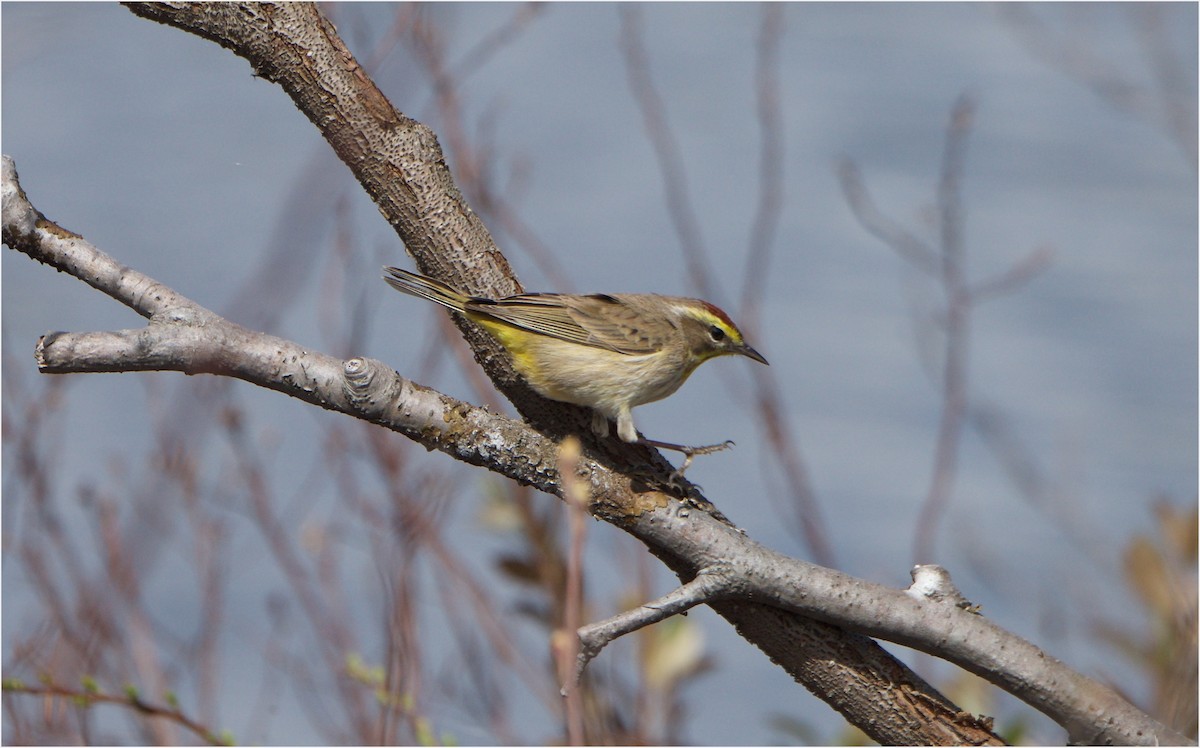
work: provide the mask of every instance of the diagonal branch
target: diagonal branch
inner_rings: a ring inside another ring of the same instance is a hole
[[[563,689],[565,696],[578,684],[588,663],[597,656],[605,646],[620,637],[678,614],[684,613],[698,605],[707,604],[722,598],[726,590],[732,587],[732,581],[719,569],[705,569],[690,581],[661,597],[607,619],[580,627],[577,632],[580,645],[574,672],[574,684],[568,682]]]
[[[307,350],[292,342],[238,326],[137,271],[125,267],[77,235],[50,222],[31,205],[20,188],[11,158],[3,157],[4,244],[40,261],[84,278],[100,290],[139,308],[150,321],[144,329],[89,333],[49,333],[40,340],[36,352],[41,372],[54,373],[164,370],[230,376],[389,428],[425,445],[556,496],[564,493],[555,465],[556,441],[521,423],[456,400],[408,380],[380,362],[364,358],[341,359]],[[954,727],[957,709],[871,640],[804,616],[758,604],[734,602],[712,606],[784,669],[882,743],[954,743],[979,741]],[[588,489],[590,513],[633,534],[682,577],[708,566],[710,553],[737,556],[750,540],[710,513],[696,508],[706,502],[694,491],[686,504],[646,484],[645,464],[614,463],[611,455],[586,454],[575,467],[575,478]],[[724,538],[735,545],[694,546],[685,541],[693,532],[674,523],[672,532],[659,533],[667,517],[720,525],[731,531]],[[897,720],[897,694],[919,692],[943,706],[935,718]],[[791,585],[802,588],[800,577]]]
[[[916,268],[930,275],[936,275],[939,267],[938,256],[931,246],[882,212],[874,201],[864,184],[860,170],[854,162],[847,158],[841,160],[838,166],[838,175],[847,203],[863,227],[893,249]]]
[[[708,604],[800,680],[882,742],[951,743],[995,741],[978,720],[965,720],[956,708],[866,637],[882,638],[943,657],[1009,690],[1064,725],[1075,742],[1180,742],[1181,737],[1135,709],[1108,688],[1075,672],[1026,641],[947,601],[912,595],[772,552],[710,513],[638,484],[588,454],[575,462],[573,478],[588,489],[590,513],[630,532],[685,580],[686,594],[667,597],[671,605]],[[37,356],[43,372],[68,372],[160,369],[231,376],[398,431],[425,445],[561,497],[564,493],[553,440],[517,422],[458,401],[407,380],[377,361],[361,358],[339,361],[276,337],[243,329],[130,268],[117,273],[115,261],[76,235],[46,220],[24,199],[11,159],[3,158],[4,243],[37,259],[88,277],[98,288],[142,305],[151,320],[143,330],[93,333],[50,333],[39,342]],[[922,720],[895,720],[895,714],[924,713]],[[873,712],[867,705],[886,723],[856,722]],[[708,574],[718,583],[687,584]],[[129,289],[159,288],[149,295]]]
[[[686,582],[716,565],[733,563],[734,596],[708,603],[788,672],[881,743],[995,742],[997,738],[972,722],[864,634],[931,652],[985,675],[1054,717],[1079,741],[1172,742],[1179,738],[1101,686],[1079,676],[1027,643],[966,612],[773,553],[700,507],[706,502],[694,491],[685,502],[655,487],[666,463],[645,450],[590,442],[574,473],[589,490],[589,513],[633,534]],[[128,268],[113,274],[114,260],[39,215],[21,194],[11,162],[4,161],[4,242],[41,261],[49,262],[124,300],[136,300],[150,321],[142,331],[46,335],[38,353],[49,371],[140,369],[157,368],[232,376],[396,430],[425,445],[561,497],[563,490],[555,462],[555,435],[585,430],[583,410],[538,398],[514,373],[491,338],[462,319],[456,320],[486,372],[534,427],[478,409],[408,381],[378,362],[358,357],[343,361],[232,324],[182,296],[130,291],[157,285]],[[507,293],[517,289],[505,260],[455,187],[432,131],[393,109],[357,64],[332,27],[311,5],[158,4],[133,6],[135,12],[209,38],[247,58],[260,75],[281,85],[353,170],[424,271],[474,292]],[[85,352],[75,365],[60,353]],[[93,263],[109,273],[87,273]]]

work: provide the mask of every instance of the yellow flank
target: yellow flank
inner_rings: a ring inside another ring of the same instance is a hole
[[[488,331],[509,353],[518,372],[528,381],[536,385],[541,381],[537,359],[529,344],[531,339],[537,334],[500,321],[491,316],[467,311],[464,315]]]

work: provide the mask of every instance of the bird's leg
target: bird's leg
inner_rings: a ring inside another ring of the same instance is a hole
[[[695,456],[710,454],[728,449],[735,444],[731,439],[719,444],[693,447],[649,439],[642,437],[637,442],[649,447],[679,452],[685,455],[685,459],[682,465],[671,474],[670,481],[671,485],[678,485],[677,481],[681,479]]]
[[[627,405],[617,411],[616,421],[618,438],[627,443],[637,443],[649,447],[679,452],[685,455],[685,460],[682,466],[672,472],[669,483],[673,486],[681,488],[680,482],[695,456],[709,454],[727,449],[735,444],[731,439],[719,444],[694,447],[644,438],[638,433],[634,425],[631,410]],[[593,410],[593,428],[601,437],[608,433],[609,423],[608,418],[597,410]]]
[[[692,447],[683,445],[659,441],[642,437],[637,441],[646,446],[661,449],[665,449],[682,453],[690,460],[693,456],[710,454],[728,449],[736,444],[731,440],[727,440],[719,444]]]
[[[607,437],[610,432],[610,423],[608,419],[604,414],[597,410],[593,410],[592,415],[592,427],[593,431],[598,437],[603,438]]]

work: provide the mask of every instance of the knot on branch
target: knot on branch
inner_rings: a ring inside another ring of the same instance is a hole
[[[380,362],[365,357],[354,357],[344,361],[342,366],[343,390],[350,403],[359,410],[378,402],[382,394],[379,390],[382,375],[394,373]],[[391,381],[390,378],[383,378],[383,382]]]
[[[157,324],[191,326],[201,325],[206,321],[200,309],[192,306],[173,306],[154,313],[149,320],[151,325]],[[143,284],[157,286],[153,281],[146,280]]]
[[[979,615],[981,606],[970,602],[961,593],[951,579],[949,571],[940,565],[930,564],[918,564],[909,571],[914,583],[904,591],[910,596],[918,600],[926,598],[932,600],[949,602],[968,612]]]

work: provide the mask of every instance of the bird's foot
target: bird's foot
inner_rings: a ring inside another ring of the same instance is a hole
[[[682,453],[685,457],[683,464],[671,473],[669,480],[670,485],[680,490],[684,489],[682,482],[684,474],[691,464],[695,456],[710,454],[728,449],[735,445],[731,439],[719,444],[693,447],[643,438],[638,441],[647,446],[660,449],[665,449]]]

